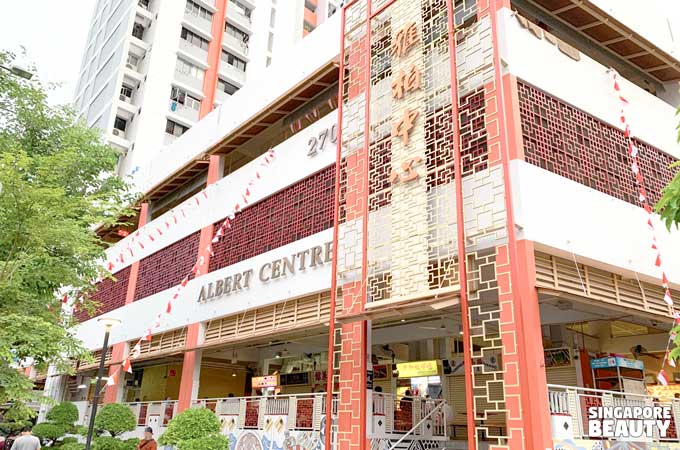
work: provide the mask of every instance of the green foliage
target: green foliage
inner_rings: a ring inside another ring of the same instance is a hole
[[[137,425],[137,420],[133,412],[127,405],[112,403],[104,406],[97,414],[95,421],[95,429],[107,432],[114,437],[125,432],[134,430]]]
[[[210,410],[203,408],[191,408],[180,413],[169,422],[168,427],[165,433],[161,435],[158,441],[161,445],[177,446],[183,449],[182,445],[189,445],[188,441],[203,439],[220,434],[220,423],[218,417]]]
[[[114,437],[110,436],[101,436],[94,439],[92,445],[92,450],[123,450],[124,446],[124,442]]]
[[[4,412],[0,426],[0,432],[7,434],[16,433],[26,426],[31,425],[32,421],[31,420],[36,416],[36,412],[32,409],[28,407],[23,403],[19,401],[14,403],[8,410]]]
[[[84,450],[85,445],[81,443],[73,442],[63,444],[60,448],[60,450]]]
[[[35,425],[32,430],[33,434],[39,438],[44,439],[55,440],[63,436],[67,431],[64,425],[46,422]]]
[[[680,225],[680,171],[678,171],[668,185],[663,189],[661,197],[655,206],[656,211],[659,212],[661,217],[669,231],[673,225],[677,226]],[[680,167],[680,160],[670,165],[671,168]]]
[[[46,416],[47,420],[52,423],[62,424],[68,426],[68,429],[72,429],[73,425],[79,418],[79,413],[76,405],[70,402],[63,402],[50,409]]]
[[[66,437],[61,440],[61,442],[62,446],[66,444],[73,443],[78,443],[78,438],[74,437]]]
[[[204,437],[181,442],[178,446],[178,450],[229,450],[229,439],[225,436],[221,434],[214,434],[209,436]]]
[[[126,440],[122,441],[123,446],[122,444],[121,450],[135,450],[140,441],[140,439],[136,438],[131,438]]]
[[[0,365],[0,403],[33,399],[33,382],[15,368],[18,362],[31,359],[37,369],[44,370],[50,363],[63,373],[72,371],[71,360],[83,358],[89,355],[72,333],[70,324],[61,316],[61,300],[54,294],[63,286],[71,286],[80,292],[86,309],[93,309],[90,280],[96,279],[101,269],[97,261],[103,257],[105,245],[92,229],[92,224],[111,224],[128,211],[119,206],[132,204],[124,181],[113,175],[117,159],[116,151],[102,142],[98,132],[77,121],[74,113],[69,107],[48,105],[46,91],[38,80],[24,80],[0,69],[0,231]],[[14,55],[0,51],[0,65],[12,65]]]

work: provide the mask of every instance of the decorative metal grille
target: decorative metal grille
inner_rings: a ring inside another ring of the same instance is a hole
[[[630,163],[626,155],[627,141],[623,132],[560,100],[523,82],[518,82],[519,103],[526,161],[557,174],[632,204],[639,205],[638,189],[630,172]],[[652,204],[659,200],[662,188],[673,178],[673,171],[669,167],[675,158],[641,141],[636,141],[639,149],[638,164],[645,177],[648,196]]]
[[[125,305],[127,290],[131,269],[129,266],[113,274],[113,279],[106,279],[97,283],[95,292],[92,296],[92,300],[98,304],[95,312],[91,315],[84,310],[78,310],[73,316],[80,322],[86,321],[90,318],[105,314]]]

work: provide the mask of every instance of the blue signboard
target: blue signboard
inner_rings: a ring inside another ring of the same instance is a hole
[[[620,357],[603,357],[605,358],[590,359],[590,366],[592,369],[609,368],[613,368],[618,367],[641,370],[644,370],[644,364],[642,361],[629,359]]]

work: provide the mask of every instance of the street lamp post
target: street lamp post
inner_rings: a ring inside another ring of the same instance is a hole
[[[0,69],[6,70],[14,75],[24,79],[29,80],[32,78],[33,74],[27,70],[19,66],[13,64],[9,67],[2,65],[0,65]]]
[[[90,450],[94,429],[95,420],[98,404],[102,379],[104,371],[106,357],[108,350],[108,344],[110,332],[112,328],[120,323],[120,320],[116,319],[103,317],[97,320],[105,327],[104,341],[101,352],[101,357],[96,381],[92,407],[90,414],[89,423],[85,446],[85,450]]]

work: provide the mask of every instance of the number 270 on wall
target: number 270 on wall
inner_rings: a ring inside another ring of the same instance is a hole
[[[332,143],[337,143],[337,125],[334,125],[321,131],[317,136],[313,136],[309,138],[308,145],[308,156],[312,157],[317,155],[317,153],[324,150],[328,141]]]

